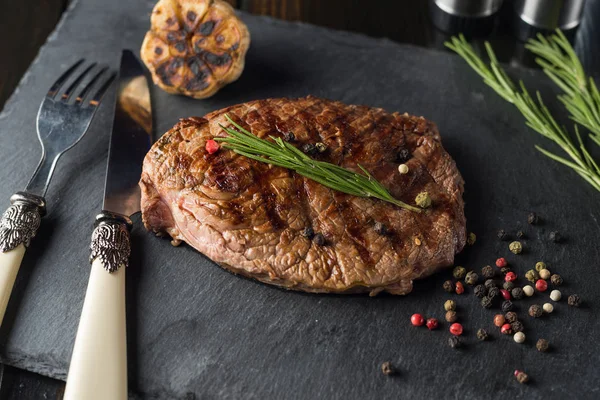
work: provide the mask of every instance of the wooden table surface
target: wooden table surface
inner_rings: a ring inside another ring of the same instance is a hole
[[[360,32],[377,37],[386,37],[395,41],[427,47],[441,47],[448,35],[436,30],[429,20],[429,1],[401,0],[390,1],[354,0],[226,0],[235,7],[254,14],[267,15],[287,20],[301,21],[333,28]],[[14,90],[31,62],[58,22],[61,16],[69,7],[69,0],[10,1],[0,0],[0,70],[0,110]],[[65,383],[31,373],[0,365],[0,399],[61,399]],[[585,37],[578,39],[578,52],[588,70],[593,75],[599,74],[598,51],[590,50],[591,43],[600,44],[597,39],[600,26],[590,25],[590,21],[598,18],[600,10],[599,2],[590,3],[585,13],[581,31],[585,31]],[[491,39],[505,61],[519,59],[521,44],[512,38],[506,26],[500,24]]]

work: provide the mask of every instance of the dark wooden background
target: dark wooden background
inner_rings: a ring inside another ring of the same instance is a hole
[[[360,32],[376,37],[386,37],[398,42],[428,47],[443,48],[443,42],[449,36],[435,29],[429,20],[429,0],[226,0],[235,7],[254,14],[267,15],[287,20],[301,21],[333,28]],[[0,111],[25,72],[69,5],[69,0],[0,0]],[[34,374],[0,365],[0,399],[61,399],[64,383]],[[585,34],[577,38],[576,48],[590,74],[599,74],[600,18],[600,0],[591,2],[585,12],[581,29]],[[513,38],[507,24],[500,24],[490,38],[504,61],[522,61],[522,44]],[[599,23],[589,23],[597,18]]]

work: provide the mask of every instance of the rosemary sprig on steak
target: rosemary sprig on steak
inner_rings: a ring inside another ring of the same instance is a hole
[[[521,80],[518,88],[501,67],[489,43],[485,43],[486,50],[490,61],[489,67],[476,53],[461,33],[458,38],[454,37],[445,45],[458,54],[483,78],[485,83],[493,89],[499,95],[507,101],[515,105],[525,118],[528,126],[557,144],[569,156],[570,160],[550,152],[536,145],[537,149],[545,155],[571,168],[598,191],[600,191],[600,167],[585,147],[576,124],[574,129],[577,143],[573,139],[565,127],[559,125],[543,102],[540,93],[536,91],[537,103],[530,95]]]
[[[272,141],[265,140],[257,137],[232,120],[228,115],[224,115],[236,129],[219,125],[230,135],[226,137],[215,137],[215,141],[224,143],[223,147],[230,149],[236,153],[258,161],[290,169],[329,188],[348,194],[361,197],[374,197],[414,212],[422,212],[419,208],[407,204],[394,198],[381,183],[376,180],[368,171],[359,164],[358,167],[366,174],[363,175],[330,163],[314,160],[291,144],[279,138],[271,136]]]
[[[593,78],[587,76],[574,50],[561,30],[557,29],[555,34],[545,37],[539,33],[537,39],[530,39],[525,47],[539,57],[535,60],[543,69],[547,76],[553,80],[563,91],[563,95],[558,96],[559,100],[563,103],[574,121],[583,126],[593,133],[590,137],[600,146],[600,94]]]

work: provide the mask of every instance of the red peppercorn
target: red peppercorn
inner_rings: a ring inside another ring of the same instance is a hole
[[[516,377],[521,371],[520,371],[516,369],[514,372],[514,376]]]
[[[540,279],[536,281],[535,285],[537,290],[541,292],[543,292],[547,290],[548,285],[546,281],[542,279]]]
[[[505,277],[505,281],[508,282],[513,282],[517,279],[517,275],[515,273],[511,271],[511,272],[506,273]]]
[[[427,319],[426,325],[429,330],[434,330],[438,328],[438,320],[435,318],[431,318]]]
[[[507,335],[512,333],[512,330],[511,325],[507,323],[508,324],[504,324],[501,328],[501,333]]]
[[[501,289],[500,292],[502,296],[505,300],[510,300],[511,296],[509,291],[504,289]]]
[[[422,326],[425,322],[425,320],[422,315],[417,313],[418,314],[413,314],[411,317],[411,321],[412,325],[417,326]]]
[[[210,154],[213,154],[219,150],[220,146],[215,140],[210,139],[210,140],[207,141],[205,147],[206,151]]]
[[[455,291],[456,293],[460,295],[460,294],[464,293],[464,288],[463,284],[459,281],[457,283],[456,281]]]
[[[496,263],[495,263],[498,268],[502,268],[507,266],[507,262],[505,258],[501,257],[496,260]]]
[[[450,326],[449,330],[452,335],[459,336],[463,333],[463,328],[461,324],[459,323],[454,323]]]

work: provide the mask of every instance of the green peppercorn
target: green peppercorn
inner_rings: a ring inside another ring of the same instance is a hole
[[[479,298],[483,298],[486,294],[486,288],[482,284],[478,285],[474,288],[474,294]]]
[[[546,352],[549,348],[549,341],[545,339],[542,338],[537,341],[536,346],[537,350],[541,352]]]
[[[455,289],[455,285],[454,284],[451,280],[448,280],[444,282],[443,287],[444,290],[449,293],[453,293]]]
[[[513,303],[509,300],[504,300],[502,304],[502,310],[505,314],[513,309]]]
[[[491,298],[486,296],[482,298],[481,303],[482,307],[486,308],[488,309],[492,307],[492,300]]]
[[[512,253],[516,254],[520,254],[522,251],[523,250],[522,245],[519,241],[514,241],[509,244],[509,249]]]
[[[523,289],[519,287],[516,287],[511,290],[511,294],[514,299],[519,300],[523,298],[524,294]]]
[[[454,278],[458,279],[462,279],[465,275],[466,274],[466,270],[465,268],[461,266],[458,266],[454,268],[453,273]]]
[[[458,337],[456,336],[452,336],[448,339],[448,343],[451,348],[459,348],[461,345],[461,343]]]
[[[420,207],[424,209],[430,207],[432,203],[431,197],[429,196],[428,192],[425,191],[418,194],[415,199],[415,203]]]
[[[477,332],[477,338],[482,341],[483,341],[487,340],[489,336],[486,330],[482,328],[480,328]]]
[[[474,271],[471,271],[467,273],[465,279],[465,283],[472,286],[476,284],[478,280],[479,277],[478,276]]]
[[[444,307],[445,311],[452,311],[456,310],[456,302],[453,300],[448,300],[444,303]]]
[[[501,267],[501,272],[504,276],[505,275],[509,272],[511,272],[511,271],[510,267],[503,267],[502,269]]]
[[[539,278],[539,274],[537,270],[531,269],[526,272],[525,277],[527,280],[533,283],[535,283]]]
[[[523,324],[519,321],[518,320],[512,323],[511,324],[511,328],[514,333],[519,332],[523,332],[524,328]]]
[[[468,235],[467,240],[467,244],[471,246],[475,244],[476,240],[476,235],[472,232],[471,231]]]
[[[556,274],[553,274],[551,277],[551,283],[555,286],[559,286],[563,284],[563,279],[560,275]]]
[[[316,149],[319,153],[323,153],[324,152],[327,150],[327,145],[321,142],[319,142],[315,144]]]
[[[542,316],[543,312],[543,311],[542,307],[536,304],[533,305],[529,307],[529,315],[534,318],[538,318]]]
[[[457,314],[455,311],[451,310],[446,312],[445,317],[446,321],[450,323],[453,323],[457,321]]]
[[[538,272],[543,269],[546,269],[546,264],[544,262],[540,261],[535,264],[535,270]]]
[[[498,240],[499,239],[503,241],[508,239],[508,236],[506,232],[502,229],[500,229],[497,233]]]
[[[503,288],[508,291],[512,291],[512,290],[515,286],[514,282],[510,281],[505,281],[503,284]]]
[[[492,278],[494,275],[494,269],[489,265],[485,266],[484,266],[481,271],[481,274],[484,279]]]
[[[487,279],[484,283],[484,285],[488,290],[492,288],[492,287],[496,287],[496,283],[491,279]]]
[[[518,318],[516,312],[510,311],[505,314],[505,319],[508,323],[512,323],[518,320],[516,319]]]
[[[488,296],[490,299],[494,299],[496,297],[500,294],[500,291],[498,287],[495,286],[489,289],[488,290]]]
[[[575,307],[579,307],[581,303],[581,299],[580,298],[577,294],[573,294],[568,297],[568,305],[571,306]]]
[[[504,317],[509,324],[511,324],[517,320],[517,313],[513,311],[508,311]]]

